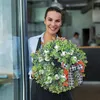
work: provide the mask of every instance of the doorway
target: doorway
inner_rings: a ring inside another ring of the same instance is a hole
[[[82,30],[83,40],[83,46],[88,46],[89,36],[90,31],[89,28],[85,28]]]

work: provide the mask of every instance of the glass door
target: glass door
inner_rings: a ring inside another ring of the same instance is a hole
[[[26,34],[27,30],[26,23],[27,22],[26,17],[26,11],[27,5],[26,0],[0,0],[0,100],[28,100],[28,96],[27,92],[28,82],[27,67],[28,63],[27,56],[27,38]]]

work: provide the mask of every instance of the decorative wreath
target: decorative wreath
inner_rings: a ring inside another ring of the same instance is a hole
[[[58,94],[62,92],[65,92],[74,88],[80,85],[83,81],[84,72],[87,61],[85,52],[84,52],[77,47],[76,45],[71,43],[71,41],[66,40],[62,40],[56,39],[56,40],[49,42],[42,47],[39,51],[33,54],[32,53],[33,63],[33,67],[32,69],[33,73],[33,77],[36,81],[36,82],[40,84],[40,86],[47,90],[48,90],[53,93],[57,93]]]

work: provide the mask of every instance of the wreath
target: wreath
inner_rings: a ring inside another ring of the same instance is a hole
[[[71,41],[65,40],[56,39],[56,40],[48,42],[48,43],[43,46],[40,50],[33,54],[32,55],[33,61],[33,65],[32,70],[34,74],[33,75],[33,79],[35,79],[37,83],[39,83],[41,87],[42,87],[47,90],[48,90],[53,93],[57,93],[58,94],[62,92],[65,92],[74,88],[80,85],[83,81],[83,77],[85,76],[84,71],[86,66],[87,60],[85,52],[84,52],[78,48],[75,44],[71,43]]]

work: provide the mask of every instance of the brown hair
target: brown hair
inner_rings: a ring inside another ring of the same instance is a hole
[[[62,17],[62,10],[57,7],[48,7],[50,8],[46,8],[48,9],[46,10],[44,18],[46,19],[47,13],[50,11],[55,11],[61,14]]]

